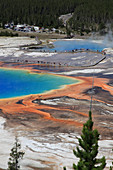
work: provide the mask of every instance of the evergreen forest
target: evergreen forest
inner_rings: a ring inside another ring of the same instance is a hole
[[[58,18],[60,15],[69,13],[74,11],[75,8],[77,3],[77,0],[63,0],[65,1],[59,0],[4,0],[0,0],[0,23],[4,24],[5,23],[12,22],[12,20],[15,24],[19,23],[23,24],[26,23],[26,24],[42,26],[47,27],[51,27],[51,26],[56,28],[60,26],[61,24],[61,23]]]
[[[73,17],[68,20],[66,29],[67,28],[76,31],[80,32],[84,32],[84,31],[88,33],[91,31],[96,31],[104,29],[109,25],[113,28],[113,0],[62,0],[12,0],[0,0],[0,21],[1,25],[3,25],[10,22],[11,24],[12,20],[16,25],[17,23],[24,24],[37,25],[41,27],[53,27],[57,28],[63,26],[62,20],[59,20],[59,16],[70,13],[73,13]]]
[[[85,31],[85,32],[89,33],[91,31],[95,32],[100,30],[104,30],[104,33],[106,28],[109,29],[113,29],[113,0],[84,0],[84,2],[80,4],[79,5],[76,9],[75,7],[74,13],[72,17],[69,21],[68,23],[71,29],[76,31],[80,31],[81,33]]]

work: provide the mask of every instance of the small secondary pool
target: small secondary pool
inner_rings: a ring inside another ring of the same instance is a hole
[[[36,74],[30,73],[26,71],[20,70],[16,70],[0,69],[0,99],[7,98],[17,97],[32,94],[38,94],[43,93],[50,90],[57,89],[61,88],[63,85],[74,84],[75,84],[79,81],[73,78],[70,78],[59,76],[47,74]]]
[[[61,52],[66,52],[66,51],[68,52],[74,50],[78,50],[82,49],[95,51],[99,50],[97,51],[101,51],[105,48],[109,47],[110,46],[106,43],[103,42],[105,41],[98,41],[100,40],[95,41],[89,40],[84,40],[80,39],[82,40],[58,40],[54,42],[53,41],[54,48],[44,47],[42,50],[54,52],[54,51]]]

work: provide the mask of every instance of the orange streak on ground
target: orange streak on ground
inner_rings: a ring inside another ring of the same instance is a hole
[[[75,111],[68,109],[62,109],[49,106],[42,105],[38,105],[34,103],[32,103],[32,100],[38,99],[40,95],[28,95],[30,96],[26,96],[17,98],[10,99],[0,100],[0,109],[2,109],[3,113],[6,114],[15,114],[22,113],[22,114],[27,112],[35,113],[40,115],[45,119],[51,120],[57,122],[72,124],[74,124],[77,126],[82,126],[82,123],[74,121],[75,120],[67,120],[57,119],[51,116],[48,112],[40,111],[39,109],[45,108],[46,109],[60,110],[69,111],[85,116],[87,116],[87,114],[81,112]],[[45,99],[55,97],[68,96],[73,98],[80,99],[90,100],[90,96],[85,95],[83,92],[92,87],[92,77],[76,77],[77,79],[81,80],[81,82],[77,84],[71,85],[66,85],[65,88],[61,89],[53,90],[48,93],[41,94],[41,99]],[[94,86],[97,86],[102,88],[103,89],[109,91],[112,95],[113,93],[113,87],[111,87],[105,83],[108,83],[108,80],[103,78],[95,78],[94,81]],[[16,104],[17,101],[21,99],[22,100],[24,105],[20,104]],[[0,62],[0,66],[7,66],[7,63],[6,65],[2,62]],[[32,70],[32,67],[31,69],[29,67],[24,69],[30,69],[31,70]],[[19,68],[19,66],[14,66],[17,68]],[[94,100],[96,100],[94,97],[93,101]],[[13,67],[12,67],[13,69],[15,68]],[[97,100],[97,101],[101,101],[99,100]],[[35,71],[37,71],[36,69]],[[102,100],[101,102],[103,102]]]
[[[32,102],[33,98],[31,96],[31,100],[26,100],[26,98],[23,102],[23,104],[27,106],[32,107],[32,106],[37,108],[38,109],[48,109],[57,110],[61,111],[59,110],[65,111],[69,111],[80,115],[85,116],[87,117],[88,115],[84,113],[73,110],[69,109],[59,108],[57,106],[57,108],[53,106],[39,105],[35,104]]]
[[[22,105],[17,106],[19,105],[13,103],[13,108],[12,105],[7,107],[5,105],[5,107],[0,105],[0,107],[2,110],[4,114],[16,114],[20,113],[21,114],[25,114],[26,112],[30,113],[29,112],[41,115],[43,118],[43,119],[50,120],[57,122],[66,123],[66,124],[70,124],[78,126],[82,126],[84,124],[75,121],[73,120],[69,120],[69,119],[67,120],[57,119],[51,116],[48,112],[44,112],[39,110],[36,110],[38,109],[36,108],[41,109],[40,106],[38,107],[33,106],[35,107],[21,106]],[[47,106],[46,108],[48,108]]]
[[[69,124],[77,126],[83,126],[83,123],[77,122],[73,120],[68,120],[70,119],[66,120],[56,119],[52,117],[51,118],[47,118],[45,119],[51,120],[57,122]]]
[[[74,110],[61,108],[57,108],[52,106],[46,106],[44,105],[42,106],[38,105],[40,106],[36,108],[41,109],[46,109],[57,110],[61,111],[59,110],[64,111],[69,111],[77,114],[80,115],[88,117],[88,115],[82,112],[79,112]]]
[[[4,62],[0,62],[0,67],[4,69],[17,69],[18,70],[19,69],[19,70],[25,70],[30,72],[35,72],[35,71],[40,73],[43,72],[43,73],[46,73],[46,70],[38,70],[38,69],[34,69],[33,67],[29,67],[29,66],[36,66],[41,64],[24,64],[24,63],[19,63],[19,65],[15,65],[13,66],[13,64],[15,64],[15,63],[11,63],[12,64],[4,63]],[[11,66],[12,65],[12,66]]]

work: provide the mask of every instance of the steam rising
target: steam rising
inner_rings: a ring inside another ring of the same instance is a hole
[[[96,33],[92,33],[92,34],[89,39],[92,40],[93,40],[97,41],[98,44],[99,42],[106,46],[108,48],[113,48],[113,34],[109,26],[107,33],[103,36],[96,35],[98,34]]]

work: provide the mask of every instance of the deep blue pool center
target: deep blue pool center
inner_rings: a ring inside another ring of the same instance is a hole
[[[57,89],[61,88],[63,85],[75,84],[79,81],[73,78],[70,78],[59,76],[47,74],[37,74],[29,73],[28,71],[16,70],[0,69],[0,99],[7,98],[22,96],[27,95],[34,94],[38,94],[43,93],[50,90]]]

